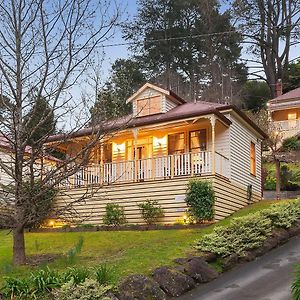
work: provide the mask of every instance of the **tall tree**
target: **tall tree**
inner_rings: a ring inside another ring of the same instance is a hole
[[[257,112],[263,108],[268,100],[271,99],[270,89],[266,82],[264,81],[253,80],[249,80],[243,85],[241,93],[243,109],[250,110],[253,112]]]
[[[270,86],[272,98],[276,97],[276,84],[279,78],[284,82],[288,74],[288,70],[291,46],[300,43],[299,35],[300,33],[300,0],[233,0],[233,6],[234,12],[237,18],[237,23],[239,24],[240,30],[245,38],[245,43],[251,46],[249,48],[258,59],[253,61],[262,65],[268,85]],[[265,77],[255,72],[253,75],[263,79]]]
[[[104,85],[97,93],[97,99],[90,111],[93,125],[98,123],[99,121],[125,115],[131,113],[131,105],[126,103],[126,101],[145,81],[145,77],[137,61],[130,59],[118,59],[112,66],[111,74],[110,76]]]
[[[54,123],[65,123],[72,116],[72,122],[69,128],[70,134],[61,135],[62,142],[67,140],[80,129],[88,125],[89,119],[84,117],[85,108],[80,98],[74,99],[71,93],[73,85],[80,83],[79,79],[90,65],[96,47],[101,44],[109,38],[120,16],[118,7],[108,1],[78,0],[2,0],[0,4],[0,61],[1,95],[10,101],[6,108],[7,118],[0,118],[0,134],[6,139],[10,154],[0,159],[0,166],[12,180],[10,184],[2,187],[3,191],[0,196],[0,226],[10,228],[13,233],[13,260],[15,264],[24,264],[26,259],[25,252],[24,229],[41,221],[49,207],[49,194],[58,184],[77,172],[87,161],[92,147],[97,143],[102,141],[102,137],[107,133],[100,124],[95,128],[93,136],[83,145],[73,157],[69,157],[54,168],[45,168],[41,163],[43,155],[43,146],[52,132],[40,129],[46,127],[50,117],[54,117]],[[57,209],[51,212],[55,216],[72,211],[73,204],[83,199],[73,200],[67,207]],[[37,118],[36,111],[45,104],[44,99],[48,103],[48,107]],[[33,141],[35,146],[35,151],[28,151]],[[33,102],[32,91],[35,93]]]
[[[296,62],[290,63],[288,69],[288,75],[283,82],[283,90],[285,93],[289,91],[300,87],[300,60],[299,60]]]
[[[189,81],[190,89],[190,99],[195,100],[201,91],[206,87],[218,89],[220,98],[222,94],[222,75],[230,73],[233,82],[244,66],[237,62],[241,54],[240,42],[241,38],[231,23],[229,12],[221,13],[218,0],[194,0],[190,1],[168,0],[158,0],[152,1],[140,0],[138,13],[134,20],[125,27],[124,32],[125,39],[135,42],[131,49],[137,54],[136,59],[140,61],[142,65],[154,78],[162,74],[166,75],[165,88],[172,88],[171,73],[176,71]]]

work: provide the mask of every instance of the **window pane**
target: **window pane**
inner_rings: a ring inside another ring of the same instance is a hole
[[[185,142],[184,133],[178,133],[174,134],[168,135],[168,152],[170,155],[173,154],[184,153],[185,146]]]
[[[207,148],[207,141],[206,130],[204,129],[200,129],[202,130],[194,131],[190,132],[190,151],[193,152],[205,151]]]

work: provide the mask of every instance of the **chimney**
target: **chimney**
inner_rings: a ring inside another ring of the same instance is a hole
[[[275,85],[275,89],[276,97],[278,97],[282,95],[283,94],[283,90],[282,81],[281,79],[278,79],[277,83]]]

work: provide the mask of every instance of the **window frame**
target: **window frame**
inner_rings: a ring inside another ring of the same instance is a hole
[[[257,165],[256,167],[257,162],[256,155],[256,145],[252,140],[250,143],[250,173],[251,175],[256,177]]]

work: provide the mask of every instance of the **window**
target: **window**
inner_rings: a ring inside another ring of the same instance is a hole
[[[250,149],[250,171],[251,175],[256,175],[256,152],[255,143],[251,142]]]
[[[195,152],[206,151],[207,149],[207,140],[206,129],[200,129],[202,130],[192,131],[189,133],[190,149],[191,152]]]
[[[112,143],[108,143],[110,144],[104,144],[103,147],[103,159],[104,163],[108,163],[112,162]]]
[[[293,120],[297,119],[297,113],[289,113],[288,116],[288,120]]]
[[[176,154],[180,154],[185,152],[185,140],[184,133],[174,133],[176,134],[172,134],[168,135],[168,153],[169,155]]]

